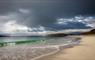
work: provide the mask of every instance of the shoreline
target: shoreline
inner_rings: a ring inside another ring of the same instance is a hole
[[[95,57],[94,57],[95,56],[95,52],[94,51],[95,51],[95,44],[94,44],[95,43],[94,40],[95,40],[95,35],[80,35],[82,39],[81,39],[81,41],[79,45],[74,46],[70,48],[66,48],[66,49],[64,49],[58,52],[58,53],[44,57],[37,60],[95,60]],[[90,40],[91,40],[91,41]],[[91,46],[91,47],[90,47]],[[91,48],[91,49],[90,48]],[[83,52],[84,51],[84,52]]]
[[[43,43],[40,47],[40,45],[37,46],[33,45],[35,46],[29,45],[22,45],[12,46],[8,46],[0,48],[0,54],[1,52],[0,56],[0,60],[4,59],[7,60],[5,59],[9,60],[12,59],[13,60],[15,58],[17,60],[21,59],[24,60],[36,60],[41,58],[44,57],[51,55],[52,55],[59,52],[61,49],[65,49],[70,47],[73,46],[74,46],[80,43],[80,41],[79,37],[64,37],[67,39],[65,45],[64,42],[63,38],[61,38],[57,41],[58,40],[53,40],[54,42],[51,42],[55,44],[43,45]],[[54,43],[56,42],[57,42],[58,43]],[[23,59],[22,57],[23,55]]]
[[[60,45],[62,46],[57,46],[56,50],[57,48],[57,50],[53,52],[39,56],[35,58],[31,59],[32,60],[40,60],[38,59],[42,58],[55,54],[60,52],[61,50],[70,48],[71,47],[78,45],[77,43],[73,44],[69,44],[65,46],[64,44],[64,46]]]
[[[58,53],[62,50],[66,49],[79,45],[80,41],[78,39],[78,41],[70,43],[71,44],[66,44],[60,45],[56,45],[57,50],[53,52],[46,54],[40,56],[30,60],[40,60],[42,58],[53,55]]]

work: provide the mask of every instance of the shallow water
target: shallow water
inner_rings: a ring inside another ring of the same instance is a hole
[[[42,44],[47,45],[54,45],[62,43],[64,44],[69,42],[73,40],[75,38],[65,37],[0,37],[0,46],[14,45],[23,44],[27,44],[40,45],[44,45]]]

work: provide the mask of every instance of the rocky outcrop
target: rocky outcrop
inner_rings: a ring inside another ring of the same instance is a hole
[[[84,35],[95,34],[95,29],[90,30],[92,31],[82,33],[80,33]]]

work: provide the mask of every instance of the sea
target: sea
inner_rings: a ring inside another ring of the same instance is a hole
[[[52,45],[61,44],[59,43],[65,44],[69,42],[75,38],[67,37],[0,37],[0,44],[1,48],[3,46],[9,46],[22,45],[26,45],[24,44],[31,45]]]

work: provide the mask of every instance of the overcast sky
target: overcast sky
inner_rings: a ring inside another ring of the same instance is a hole
[[[1,25],[9,21],[13,20],[17,21],[18,24],[23,24],[29,26],[29,27],[42,25],[43,26],[50,26],[57,22],[57,19],[60,18],[70,18],[78,15],[87,16],[91,16],[95,15],[95,0],[0,0],[0,25]]]

